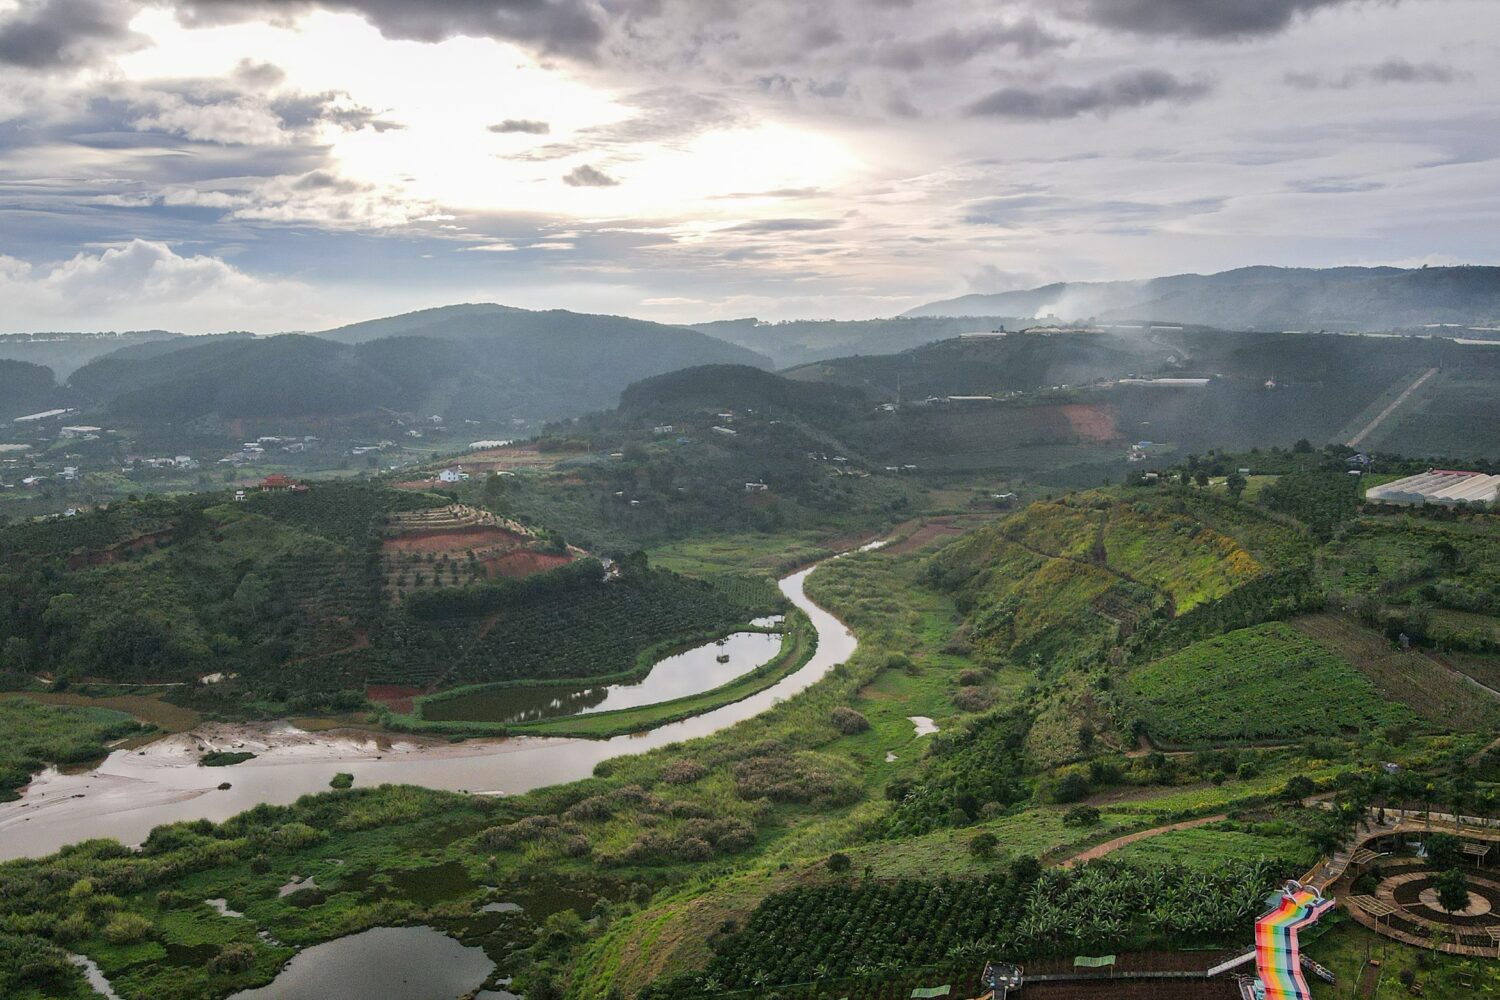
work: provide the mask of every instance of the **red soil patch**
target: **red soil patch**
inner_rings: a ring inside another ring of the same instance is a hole
[[[170,528],[164,528],[122,541],[98,550],[78,552],[68,556],[68,569],[77,569],[87,566],[107,565],[112,564],[123,558],[171,541],[174,531]]]
[[[422,692],[421,688],[404,685],[377,684],[367,686],[365,694],[369,700],[383,705],[398,714],[410,714],[413,710],[413,698]]]
[[[938,539],[951,539],[1006,515],[1004,511],[991,514],[957,515],[934,518],[924,523],[906,538],[881,550],[893,554],[909,553],[926,547]]]
[[[387,551],[433,553],[450,552],[502,544],[520,545],[527,541],[524,537],[508,530],[492,526],[475,526],[475,527],[403,534],[383,540],[382,548]]]
[[[1069,404],[1061,407],[1061,411],[1071,428],[1081,439],[1096,443],[1105,443],[1118,440],[1120,436],[1117,426],[1117,412],[1114,407],[1107,406],[1076,404]]]
[[[565,565],[571,561],[571,557],[567,555],[531,551],[522,549],[510,552],[498,557],[482,561],[488,575],[517,579]]]

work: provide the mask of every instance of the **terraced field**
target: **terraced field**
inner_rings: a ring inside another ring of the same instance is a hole
[[[1402,653],[1382,635],[1340,615],[1322,614],[1298,618],[1293,624],[1296,629],[1316,641],[1323,649],[1358,668],[1371,682],[1383,698],[1405,705],[1434,727],[1482,730],[1494,728],[1500,721],[1500,702],[1464,679],[1460,674],[1418,651]],[[1482,670],[1475,678],[1500,681],[1500,670]],[[1476,657],[1466,661],[1478,668],[1491,666],[1486,658]]]
[[[1203,746],[1242,741],[1263,742],[1300,739],[1307,736],[1351,734],[1384,724],[1411,720],[1409,709],[1386,700],[1366,676],[1311,637],[1285,623],[1273,622],[1202,641],[1131,672],[1123,681],[1124,696],[1155,742],[1181,746]]]

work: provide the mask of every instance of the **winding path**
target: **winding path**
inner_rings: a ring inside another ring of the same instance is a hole
[[[1195,828],[1228,819],[1228,814],[1216,814],[1139,831],[1110,840],[1072,855],[1060,862],[1057,866],[1068,870],[1076,865],[1101,858],[1130,844],[1170,832]]]

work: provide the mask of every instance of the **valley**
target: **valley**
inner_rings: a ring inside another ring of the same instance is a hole
[[[618,406],[546,421],[525,439],[433,454],[353,478],[272,474],[189,491],[148,492],[0,526],[0,725],[54,734],[15,744],[11,801],[0,803],[0,953],[15,956],[7,996],[86,998],[76,954],[121,998],[288,996],[379,967],[365,943],[386,940],[405,966],[451,970],[454,989],[485,997],[908,997],[915,988],[970,988],[989,959],[1065,971],[1071,955],[1118,953],[1122,969],[1186,968],[1246,946],[1265,893],[1383,829],[1379,811],[1440,816],[1466,813],[1477,845],[1497,814],[1493,735],[1500,723],[1496,515],[1484,505],[1390,507],[1365,491],[1435,465],[1492,468],[1483,436],[1451,436],[1452,457],[1418,457],[1342,444],[1344,427],[1368,428],[1367,443],[1426,419],[1448,375],[1489,384],[1488,353],[1441,342],[1182,330],[1136,339],[1103,332],[1040,331],[942,341],[892,355],[830,358],[782,372],[718,363],[655,374],[622,387]],[[1439,919],[1429,947],[1394,953],[1439,998],[1494,970]],[[1344,983],[1360,977],[1368,914],[1348,901],[1305,950]],[[1403,876],[1448,877],[1405,843],[1326,884],[1344,902]]]

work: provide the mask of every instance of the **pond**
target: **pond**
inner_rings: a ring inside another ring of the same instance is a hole
[[[376,928],[308,948],[294,956],[270,985],[233,994],[230,1000],[455,1000],[472,994],[496,968],[481,948],[468,946],[430,927]]]
[[[647,706],[713,690],[755,670],[771,660],[781,648],[782,636],[776,633],[736,632],[717,642],[711,642],[659,660],[645,677],[633,682],[589,686],[569,685],[491,687],[457,697],[428,702],[422,707],[423,718],[434,721],[475,721],[517,723]]]
[[[356,788],[394,782],[486,794],[517,794],[541,787],[588,777],[599,762],[711,734],[759,714],[811,686],[855,651],[858,642],[840,621],[807,598],[803,587],[812,567],[780,580],[780,588],[790,601],[807,614],[818,636],[816,652],[803,667],[750,697],[650,731],[601,740],[524,737],[453,744],[362,733],[308,733],[287,725],[214,726],[215,737],[228,747],[238,740],[258,755],[235,767],[232,788],[220,790],[221,773],[196,765],[205,744],[200,731],[165,738],[137,751],[115,751],[98,767],[76,775],[50,769],[37,775],[20,799],[0,804],[0,859],[45,855],[78,840],[105,836],[138,845],[159,824],[203,818],[219,822],[262,803],[286,804],[304,794],[325,792],[335,772],[353,773]]]

